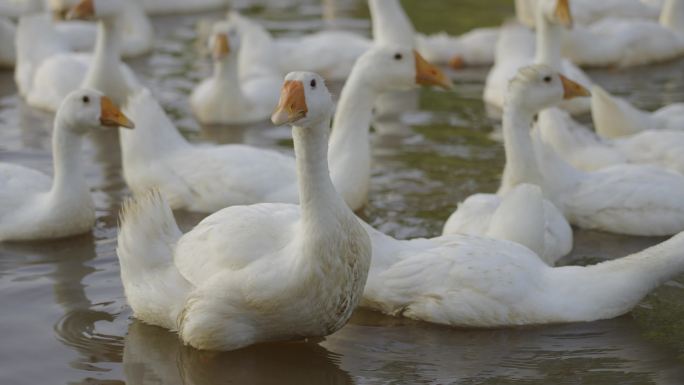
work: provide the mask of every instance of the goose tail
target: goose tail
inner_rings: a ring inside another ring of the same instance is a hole
[[[625,100],[613,96],[598,86],[593,86],[592,91],[591,103],[592,105],[592,116],[596,131],[601,137],[608,138],[616,138],[635,134],[641,132],[642,130],[655,127],[655,123],[649,114],[634,107]]]
[[[613,318],[629,312],[635,306],[652,290],[684,272],[684,231],[666,241],[637,253],[621,258],[586,267],[570,266],[553,269],[553,275],[548,282],[550,286],[546,292],[549,301],[545,302],[549,310],[555,306],[557,311],[559,322],[579,322]]]
[[[135,199],[130,199],[125,203],[121,214],[117,253],[121,267],[121,276],[127,298],[135,316],[145,322],[175,330],[176,320],[182,309],[185,297],[189,289],[189,285],[176,269],[173,260],[174,248],[182,234],[167,203],[158,191],[151,191]]]

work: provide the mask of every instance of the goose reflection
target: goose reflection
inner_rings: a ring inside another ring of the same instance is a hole
[[[364,309],[356,312],[349,325],[323,342],[322,346],[341,356],[341,363],[353,376],[362,375],[368,379],[403,378],[412,383],[490,383],[494,384],[523,382],[527,384],[576,383],[580,375],[585,382],[597,385],[623,383],[627,372],[635,383],[676,383],[684,377],[684,368],[677,364],[677,358],[662,347],[642,337],[642,332],[630,316],[598,322],[523,328],[469,330],[437,326],[395,317],[389,317]],[[653,368],[664,368],[660,372]]]
[[[339,367],[339,357],[314,342],[275,343],[258,345],[236,351],[221,353],[200,351],[182,344],[177,335],[159,327],[151,326],[136,320],[130,326],[125,341],[123,364],[127,384],[132,385],[161,384],[168,385],[208,385],[234,383],[239,384],[277,384],[282,385],[293,384],[353,384],[350,375]]]

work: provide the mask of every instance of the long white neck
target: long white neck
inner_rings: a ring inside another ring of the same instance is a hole
[[[239,71],[238,59],[236,54],[229,54],[226,58],[214,62],[214,71],[213,75],[215,91],[219,93],[220,99],[225,103],[229,103],[232,109],[236,110],[246,108],[248,104],[242,91],[240,80]]]
[[[680,33],[684,33],[684,0],[666,0],[660,15],[660,23],[665,27],[675,32]]]
[[[504,144],[506,160],[501,186],[499,190],[499,194],[505,194],[513,188],[521,183],[526,183],[543,186],[543,178],[540,172],[537,164],[533,145],[529,132],[532,126],[534,114],[520,107],[517,100],[520,95],[516,94],[508,99],[504,107],[502,126],[503,125]]]
[[[50,193],[55,202],[59,202],[65,199],[79,199],[79,197],[89,196],[89,191],[82,168],[81,153],[82,137],[72,132],[68,129],[67,124],[58,113],[55,119],[52,145],[54,168],[53,185]]]
[[[345,203],[337,193],[330,178],[327,160],[328,146],[329,119],[323,119],[317,127],[306,128],[294,126],[292,130],[296,160],[301,211],[304,234],[317,234],[329,227],[331,219],[336,215],[342,215],[353,216]]]
[[[349,206],[354,210],[360,209],[365,203],[368,195],[371,173],[370,125],[373,113],[373,105],[378,94],[362,77],[363,70],[354,68],[341,93],[334,119],[330,143],[329,159],[332,178],[335,186]]]
[[[540,5],[538,5],[535,16],[536,30],[536,53],[534,63],[548,65],[557,70],[560,70],[562,59],[561,49],[562,45],[563,27],[557,24],[550,22],[544,15]]]
[[[369,0],[369,7],[372,18],[372,30],[375,43],[381,45],[394,44],[413,47],[415,44],[415,32],[411,22],[398,0]]]
[[[129,90],[121,69],[120,49],[119,44],[120,37],[116,25],[116,17],[107,17],[101,19],[98,23],[97,39],[91,64],[84,80],[83,87],[95,89],[105,94],[113,100],[116,104],[122,105],[126,100]]]
[[[546,279],[553,284],[545,292],[545,297],[549,300],[541,304],[548,310],[556,308],[560,315],[567,320],[580,320],[610,318],[623,314],[639,303],[651,290],[684,272],[684,233],[680,233],[669,240],[633,255],[609,261],[593,266],[583,267],[571,266],[553,269],[552,274]],[[562,299],[573,297],[573,301],[562,301]]]

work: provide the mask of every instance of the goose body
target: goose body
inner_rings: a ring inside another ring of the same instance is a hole
[[[231,205],[275,202],[298,203],[294,159],[279,152],[242,145],[199,146],[188,143],[178,132],[148,91],[143,91],[129,100],[126,111],[138,125],[137,131],[121,131],[124,177],[134,193],[139,194],[151,189],[158,189],[173,208],[202,212],[212,212]],[[356,210],[365,205],[370,181],[370,164],[369,131],[374,101],[380,93],[411,88],[419,84],[449,86],[443,73],[406,48],[396,47],[377,47],[364,54],[359,60],[344,88],[337,108],[330,145],[330,161],[332,177],[338,190],[350,207]]]
[[[544,199],[537,185],[520,184],[505,194],[474,194],[463,201],[445,223],[442,234],[446,236],[451,235],[462,234],[487,237],[506,240],[525,245],[551,266],[562,257],[568,254],[572,250],[573,242],[573,236],[571,227],[559,209],[551,201]],[[526,221],[542,218],[543,222],[541,226],[531,225]],[[530,214],[541,210],[541,214]]]
[[[16,29],[13,23],[9,19],[0,16],[0,68],[13,68],[15,64],[16,58],[15,42]]]
[[[517,73],[519,69],[534,63],[549,65],[569,77],[586,86],[592,83],[588,76],[579,68],[567,60],[562,59],[560,49],[564,26],[572,25],[572,18],[568,9],[568,2],[564,0],[540,0],[536,6],[536,44],[535,34],[525,27],[518,24],[508,23],[502,29],[496,51],[496,60],[494,65],[487,76],[484,93],[484,99],[486,103],[499,109],[503,107],[509,82]],[[561,107],[573,113],[581,113],[589,111],[589,101],[586,97],[564,102]]]
[[[231,17],[238,20],[232,24],[225,22],[219,22],[214,27],[211,43],[214,54],[214,72],[211,77],[201,82],[193,91],[190,101],[194,114],[202,124],[241,124],[265,120],[269,117],[278,100],[279,90],[282,80],[270,37],[261,27],[235,14]],[[256,51],[245,53],[251,56],[248,66],[240,66],[243,44],[246,50]]]
[[[95,208],[84,177],[80,157],[81,137],[91,129],[98,128],[103,125],[116,127],[120,124],[131,126],[130,122],[118,112],[112,103],[98,92],[87,90],[76,90],[66,99],[55,117],[53,138],[54,180],[41,172],[14,164],[0,163],[0,241],[25,241],[39,239],[53,239],[88,232],[95,221]]]
[[[587,267],[572,266],[551,267],[526,247],[513,242],[466,235],[450,235],[431,239],[397,240],[368,228],[373,247],[373,257],[362,305],[382,312],[440,324],[465,327],[497,327],[572,322],[585,322],[616,317],[630,311],[649,291],[684,271],[684,236],[680,234],[662,244],[627,257]]]
[[[96,8],[84,12],[93,12],[100,17],[98,28],[98,42],[92,55],[71,52],[66,42],[60,40],[46,16],[34,16],[22,19],[19,25],[18,38],[18,60],[15,78],[20,92],[31,106],[54,112],[67,93],[81,87],[86,87],[100,90],[111,96],[116,103],[123,103],[130,90],[138,87],[138,82],[130,69],[120,61],[118,35],[116,31],[115,21],[121,11],[121,2],[115,1],[110,3],[103,0],[83,0],[80,4],[94,3]],[[38,31],[47,34],[53,34],[45,44],[37,50],[30,43]],[[90,17],[90,14],[83,14],[82,17]]]
[[[156,193],[145,195],[124,209],[118,251],[126,296],[135,316],[145,322],[177,331],[184,342],[200,349],[217,350],[232,350],[259,342],[320,337],[333,333],[344,325],[361,299],[370,264],[371,248],[368,236],[354,215],[335,191],[328,173],[326,148],[332,102],[321,77],[308,73],[291,73],[286,78],[281,103],[273,118],[277,124],[292,123],[302,206],[283,204],[264,204],[226,208],[208,217],[186,234],[181,234],[164,199]]]
[[[563,54],[577,65],[590,66],[609,66],[626,67],[666,61],[684,55],[684,3],[680,0],[668,0],[665,4],[659,21],[655,20],[636,20],[613,18],[607,18],[587,27],[574,29],[567,34],[563,44]]]

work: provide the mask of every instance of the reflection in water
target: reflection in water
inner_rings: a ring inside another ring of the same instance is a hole
[[[177,335],[161,328],[144,324],[135,320],[130,326],[125,341],[123,361],[127,384],[132,385],[162,384],[167,385],[208,385],[233,383],[238,384],[280,384],[284,385],[319,384],[349,384],[353,383],[349,374],[338,368],[339,356],[331,353],[316,343],[308,342],[277,343],[258,345],[232,352],[220,353],[200,351],[182,344]]]

